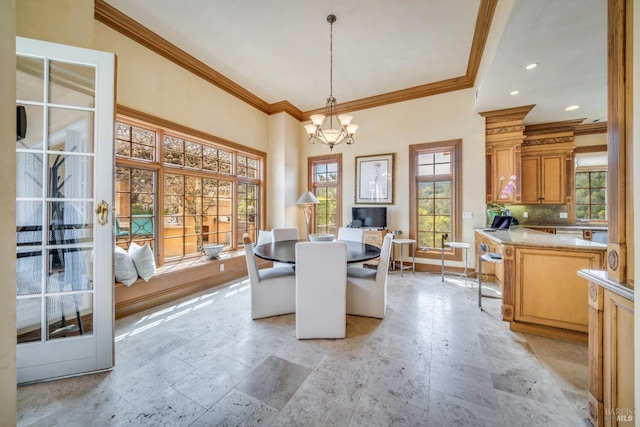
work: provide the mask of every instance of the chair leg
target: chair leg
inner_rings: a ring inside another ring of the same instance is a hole
[[[478,257],[478,306],[481,311],[482,311],[482,259],[480,254]]]

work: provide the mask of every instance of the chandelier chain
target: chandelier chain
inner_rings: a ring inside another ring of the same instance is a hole
[[[336,22],[337,18],[335,15],[331,14],[327,16],[327,20],[330,24],[330,98],[333,98],[332,90],[333,88],[333,23]]]

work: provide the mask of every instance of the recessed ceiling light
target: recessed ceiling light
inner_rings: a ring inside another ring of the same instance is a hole
[[[532,64],[528,64],[526,67],[527,70],[530,70],[536,67],[537,67],[538,63],[530,63]]]
[[[511,91],[510,94],[511,95],[516,95],[520,93],[520,91],[518,90],[513,90],[515,91]]]
[[[569,106],[564,110],[568,111],[572,111],[577,109],[580,107],[577,105],[573,105]]]

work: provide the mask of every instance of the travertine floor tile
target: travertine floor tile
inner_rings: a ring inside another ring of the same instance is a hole
[[[347,338],[340,340],[296,340],[294,314],[252,321],[249,314],[250,294],[246,278],[116,321],[116,367],[112,371],[18,387],[18,426],[152,425],[170,426],[388,426],[392,425],[413,426],[580,426],[587,411],[587,346],[511,332],[507,323],[501,321],[500,300],[483,300],[483,311],[478,310],[476,284],[448,276],[443,284],[439,275],[421,273],[400,275],[396,272],[389,275],[387,316],[384,320],[347,315]]]

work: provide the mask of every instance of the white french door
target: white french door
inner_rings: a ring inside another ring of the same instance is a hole
[[[113,241],[111,208],[113,201],[114,156],[113,152],[115,55],[108,53],[17,37],[16,42],[17,65],[16,86],[18,120],[16,150],[16,266],[17,288],[17,374],[19,383],[82,373],[113,367]],[[109,207],[100,215],[95,211],[99,208]]]

